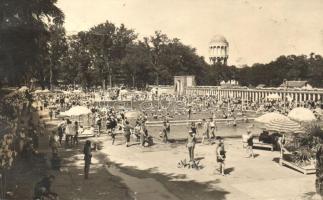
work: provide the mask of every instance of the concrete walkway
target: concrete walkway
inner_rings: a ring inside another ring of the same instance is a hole
[[[225,143],[227,154],[226,165],[228,176],[224,177],[214,174],[216,164],[215,157],[215,146],[198,144],[196,148],[196,157],[203,166],[203,169],[199,170],[177,168],[177,163],[181,160],[188,157],[185,145],[160,144],[149,148],[142,148],[136,145],[126,148],[123,144],[112,146],[110,142],[106,142],[102,151],[111,161],[126,172],[125,175],[114,173],[122,178],[129,188],[135,188],[138,199],[142,199],[140,193],[147,193],[151,188],[151,183],[158,182],[163,183],[162,191],[166,190],[175,195],[180,199],[186,199],[179,190],[186,190],[185,184],[173,189],[169,183],[173,182],[192,183],[201,185],[205,192],[223,191],[218,197],[209,198],[205,197],[200,199],[270,199],[280,200],[309,199],[315,194],[315,189],[314,185],[315,175],[304,175],[286,167],[282,167],[275,161],[279,156],[279,152],[274,152],[263,150],[254,150],[257,155],[256,159],[245,158],[245,152],[242,148],[240,139],[227,139]],[[133,186],[131,175],[136,178],[141,177],[140,173],[146,174],[147,177],[155,177],[153,181],[148,181],[145,183],[139,182],[142,188],[137,188]],[[168,176],[166,183],[161,176]],[[146,187],[146,191],[141,189]],[[187,198],[191,200],[197,198]]]

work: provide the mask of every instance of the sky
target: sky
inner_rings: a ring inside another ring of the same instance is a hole
[[[155,30],[160,30],[171,38],[178,38],[185,44],[195,48],[200,56],[208,57],[208,45],[213,35],[222,35],[229,41],[229,55],[228,64],[240,66],[247,64],[251,65],[255,63],[268,63],[281,55],[304,54],[308,55],[312,52],[323,55],[323,0],[58,0],[57,6],[65,12],[65,25],[67,32],[71,34],[81,31],[87,31],[91,27],[107,20],[118,25],[122,23],[128,28],[134,29],[139,35],[139,39],[143,37],[153,35]]]

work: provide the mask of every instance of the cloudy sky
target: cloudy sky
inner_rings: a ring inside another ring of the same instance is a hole
[[[91,27],[107,20],[119,25],[123,23],[129,28],[133,29],[138,33],[140,38],[154,34],[154,30],[160,30],[172,38],[177,37],[184,43],[196,48],[199,55],[208,57],[208,44],[213,35],[219,34],[226,37],[230,45],[229,64],[238,65],[269,62],[280,55],[299,54],[308,54],[312,52],[323,54],[323,0],[201,0],[59,0],[58,5],[66,14],[66,28],[69,34],[83,30],[87,30]]]

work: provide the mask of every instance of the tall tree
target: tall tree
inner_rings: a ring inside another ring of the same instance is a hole
[[[0,67],[5,74],[5,78],[12,84],[24,84],[28,83],[32,76],[36,76],[42,81],[44,78],[43,68],[48,59],[48,52],[47,43],[50,37],[50,33],[48,29],[49,24],[63,24],[64,20],[64,13],[55,5],[57,0],[2,0],[0,3],[0,58]]]

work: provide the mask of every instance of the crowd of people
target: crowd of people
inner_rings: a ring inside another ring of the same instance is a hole
[[[55,130],[50,133],[49,143],[52,154],[52,166],[58,168],[60,161],[58,148],[63,145],[67,148],[77,147],[80,143],[79,139],[86,128],[90,132],[89,136],[98,137],[104,132],[111,137],[111,144],[115,145],[117,136],[122,135],[126,147],[138,144],[143,147],[148,147],[154,144],[154,140],[160,139],[164,143],[170,143],[171,127],[171,119],[184,119],[187,123],[187,140],[186,144],[190,166],[197,166],[195,156],[195,147],[200,137],[203,145],[216,144],[214,149],[216,154],[217,169],[219,174],[225,175],[225,162],[227,153],[225,147],[224,139],[217,135],[218,127],[217,122],[218,118],[227,119],[228,125],[236,127],[238,123],[237,118],[248,120],[246,112],[262,113],[275,111],[286,114],[295,107],[305,107],[311,109],[319,120],[321,106],[320,102],[309,101],[301,102],[276,100],[272,101],[264,99],[258,101],[244,100],[237,98],[225,98],[214,96],[177,96],[168,94],[162,95],[148,94],[148,92],[132,93],[130,97],[117,90],[111,90],[109,95],[94,91],[84,92],[80,91],[76,92],[68,90],[58,90],[53,92],[43,93],[35,93],[31,96],[31,92],[25,92],[23,101],[19,103],[25,115],[19,118],[19,126],[15,134],[5,136],[6,146],[12,146],[13,140],[17,141],[17,152],[22,158],[29,159],[36,154],[39,144],[39,137],[46,131],[46,124],[41,120],[35,120],[37,111],[48,110],[50,121],[59,118],[60,122]],[[83,151],[84,155],[84,178],[87,179],[89,174],[92,154],[92,150],[98,149],[98,143],[94,140],[85,140]],[[61,116],[61,113],[75,106],[83,106],[92,111],[87,116],[80,118]],[[152,137],[147,127],[147,122],[161,119],[160,138]],[[254,136],[250,129],[246,129],[246,157],[255,158],[253,151],[253,140]],[[120,94],[123,99],[130,99],[131,106],[120,106]],[[128,111],[137,111],[141,113],[135,117],[127,117]],[[265,141],[269,139],[264,132],[259,139]],[[44,190],[49,186],[38,187],[37,192]],[[102,102],[104,94],[109,97],[107,102]],[[18,109],[6,106],[1,106],[5,109]],[[52,181],[54,177],[46,177],[48,182]],[[30,105],[35,102],[36,110]],[[196,119],[196,115],[205,117]],[[148,101],[150,107],[145,106]],[[15,94],[10,98],[16,98]],[[97,95],[101,100],[97,101]],[[13,104],[8,100],[6,103]],[[154,101],[158,104],[153,105]],[[50,191],[48,194],[53,195]]]

